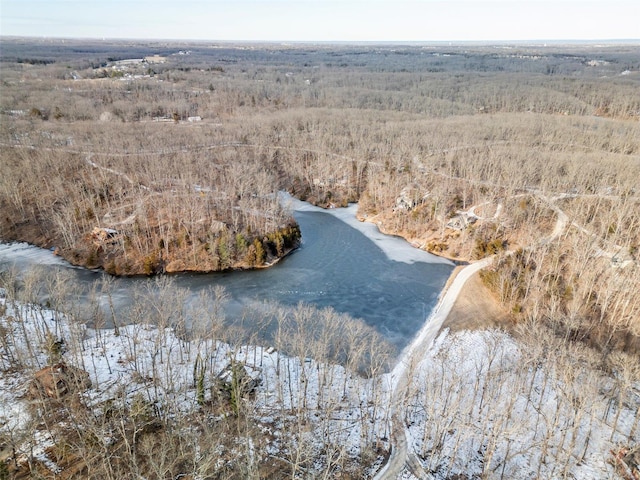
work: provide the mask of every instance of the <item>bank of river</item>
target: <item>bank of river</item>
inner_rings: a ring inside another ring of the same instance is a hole
[[[356,205],[343,209],[323,210],[302,202],[289,199],[302,232],[302,242],[298,249],[270,268],[257,270],[209,274],[174,274],[175,284],[188,290],[191,299],[195,299],[205,289],[218,285],[224,286],[229,298],[226,307],[226,318],[242,318],[246,327],[260,319],[252,318],[264,303],[274,302],[288,307],[303,302],[319,307],[331,307],[338,311],[363,320],[375,328],[397,348],[403,348],[419,330],[435,305],[442,289],[453,268],[451,263],[412,247],[402,239],[381,234],[373,224],[359,222],[355,217]],[[38,264],[51,273],[58,269],[68,270],[86,288],[106,274],[73,267],[47,251],[22,244],[0,244],[0,270],[5,270],[14,265],[20,272]],[[113,299],[117,308],[124,308],[130,300],[133,287],[149,280],[141,278],[115,278]]]

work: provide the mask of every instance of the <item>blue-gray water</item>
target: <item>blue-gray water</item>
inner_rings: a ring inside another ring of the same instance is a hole
[[[399,348],[403,348],[424,324],[453,268],[446,263],[429,263],[427,253],[424,261],[392,261],[377,244],[358,230],[329,213],[320,211],[296,211],[295,216],[300,225],[303,239],[300,248],[269,269],[215,274],[182,274],[174,276],[175,284],[189,290],[195,298],[201,290],[216,285],[223,285],[229,297],[227,317],[239,316],[247,309],[268,301],[290,306],[303,302],[320,307],[331,307],[337,311],[361,319],[378,330],[386,339]],[[23,270],[34,264],[44,264],[45,269],[68,269],[82,283],[89,284],[105,274],[71,267],[47,251],[28,246],[0,244],[0,271],[14,264],[18,270]],[[117,304],[125,305],[134,284],[148,281],[144,279],[116,279],[114,296]],[[388,239],[393,241],[391,248],[412,250],[409,245],[396,239]],[[417,252],[410,253],[412,258]]]

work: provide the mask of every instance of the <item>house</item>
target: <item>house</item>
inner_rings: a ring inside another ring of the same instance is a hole
[[[116,238],[120,232],[114,229],[108,228],[95,227],[91,233],[91,237],[94,242],[98,245],[108,243],[112,244],[116,242]]]
[[[448,221],[446,226],[451,229],[460,231],[466,229],[470,225],[475,223],[478,219],[478,217],[468,212],[460,212],[460,211]]]

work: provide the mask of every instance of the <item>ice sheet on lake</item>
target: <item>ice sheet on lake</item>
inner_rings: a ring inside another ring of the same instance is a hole
[[[376,225],[368,222],[361,222],[356,218],[357,208],[357,204],[350,204],[347,208],[324,209],[312,205],[294,198],[286,192],[280,192],[280,198],[283,205],[287,206],[293,211],[303,211],[320,212],[329,214],[342,221],[361,232],[364,235],[375,243],[385,254],[390,260],[398,262],[411,263],[420,262],[453,265],[450,260],[440,257],[411,246],[407,241],[399,237],[383,234]]]
[[[0,265],[14,265],[18,267],[34,265],[57,265],[70,267],[69,263],[49,250],[36,247],[25,242],[7,243],[0,242]]]

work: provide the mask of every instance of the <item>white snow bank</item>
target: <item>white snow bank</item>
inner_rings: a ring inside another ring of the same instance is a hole
[[[411,264],[417,262],[446,264],[453,265],[450,260],[443,258],[413,247],[405,240],[399,237],[383,234],[376,225],[368,222],[361,222],[356,218],[357,208],[357,204],[352,204],[345,208],[324,209],[296,199],[286,192],[280,192],[280,199],[282,204],[294,211],[305,211],[320,212],[329,214],[342,221],[359,231],[376,244],[385,254],[392,261],[407,263]]]

